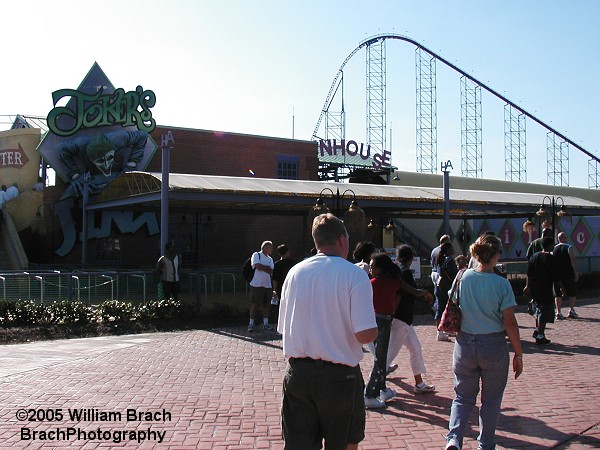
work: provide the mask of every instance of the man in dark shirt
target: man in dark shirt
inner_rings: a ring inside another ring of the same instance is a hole
[[[276,292],[279,299],[281,294],[281,290],[286,277],[290,269],[296,264],[296,260],[292,259],[292,255],[290,249],[284,244],[282,244],[277,247],[277,251],[280,256],[280,260],[275,262],[272,277],[273,284],[273,288]]]
[[[556,313],[556,319],[562,320],[564,317],[561,312],[562,300],[564,298],[568,299],[569,305],[569,312],[567,317],[571,319],[575,319],[579,318],[574,308],[576,300],[577,291],[576,284],[579,278],[578,268],[576,259],[574,255],[572,246],[567,243],[567,235],[563,232],[559,232],[558,237],[559,243],[554,247],[553,254],[557,264],[560,278],[563,284],[562,288],[557,282],[554,287],[556,296],[555,301],[557,310]]]
[[[553,287],[555,282],[563,283],[559,281],[559,276],[555,259],[551,252],[553,248],[553,237],[544,237],[542,240],[542,251],[536,252],[529,258],[526,282],[524,293],[526,294],[530,293],[535,303],[536,330],[533,335],[538,345],[545,345],[550,343],[545,334],[546,323],[554,323],[555,316],[554,297],[554,292]]]
[[[276,299],[278,303],[281,296],[282,287],[289,270],[295,265],[297,261],[291,258],[291,250],[284,244],[282,244],[277,247],[277,251],[281,259],[275,262],[272,277],[273,289],[277,295]],[[270,313],[270,322],[277,322],[278,316],[279,304],[273,305],[272,303]]]
[[[447,242],[451,242],[451,239],[449,235],[442,235],[439,241],[440,245],[434,248],[431,253],[430,261],[432,268],[431,278],[434,285],[437,285],[438,280],[440,271],[437,262],[438,256],[441,250],[442,245]]]
[[[553,239],[554,233],[551,228],[544,228],[542,231],[542,236],[532,241],[528,247],[526,254],[526,258],[529,260],[534,253],[539,252],[543,250],[542,246],[542,242],[545,237],[552,237]]]

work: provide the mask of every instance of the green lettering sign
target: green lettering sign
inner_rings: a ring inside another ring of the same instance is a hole
[[[65,137],[73,135],[82,128],[106,127],[111,125],[136,126],[140,130],[150,133],[155,129],[156,123],[149,108],[155,107],[156,97],[153,91],[144,89],[138,85],[135,91],[126,92],[121,88],[117,89],[111,94],[103,94],[103,89],[92,95],[72,89],[63,89],[56,91],[52,94],[54,107],[47,116],[47,123],[50,131],[59,136]],[[69,102],[74,108],[66,106],[57,108],[56,104],[65,97],[70,97],[73,101]],[[59,128],[60,117],[72,118],[67,123],[74,123],[70,128]]]

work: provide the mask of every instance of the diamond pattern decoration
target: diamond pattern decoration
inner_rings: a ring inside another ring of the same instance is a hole
[[[585,218],[579,218],[578,222],[575,227],[574,227],[570,237],[574,247],[576,248],[580,255],[584,255],[589,247],[593,240],[594,236],[587,224]]]

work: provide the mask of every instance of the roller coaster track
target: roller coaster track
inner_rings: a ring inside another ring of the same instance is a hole
[[[387,39],[394,39],[407,42],[426,52],[447,66],[478,85],[491,94],[498,98],[538,124],[589,157],[600,164],[600,158],[582,147],[554,128],[530,113],[501,94],[458,67],[454,64],[427,48],[418,42],[406,36],[395,34],[380,34],[369,38],[359,44],[357,48],[353,50],[343,62],[338,71],[332,83],[312,136],[312,139],[319,139],[317,134],[321,124],[323,117],[328,111],[336,90],[338,81],[347,62],[361,49],[379,41]]]

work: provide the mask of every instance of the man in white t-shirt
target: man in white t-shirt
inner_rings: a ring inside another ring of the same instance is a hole
[[[274,262],[271,256],[273,249],[273,243],[270,241],[264,241],[261,246],[261,251],[253,253],[251,260],[252,269],[255,269],[254,276],[250,282],[251,300],[250,317],[247,332],[253,332],[255,325],[254,323],[257,309],[261,311],[263,319],[263,330],[268,331],[274,329],[268,324],[269,312],[269,306],[274,293],[271,282],[271,277],[274,267]]]
[[[364,383],[359,365],[363,357],[362,345],[373,341],[377,336],[378,331],[374,313],[372,287],[368,276],[364,271],[347,260],[349,249],[349,237],[342,221],[328,212],[316,217],[313,222],[312,234],[318,254],[293,266],[284,282],[281,297],[278,330],[282,335],[284,357],[288,359],[283,385],[282,432],[286,449],[303,449],[314,448],[324,440],[326,449],[358,449],[358,443],[364,439],[365,420]]]

